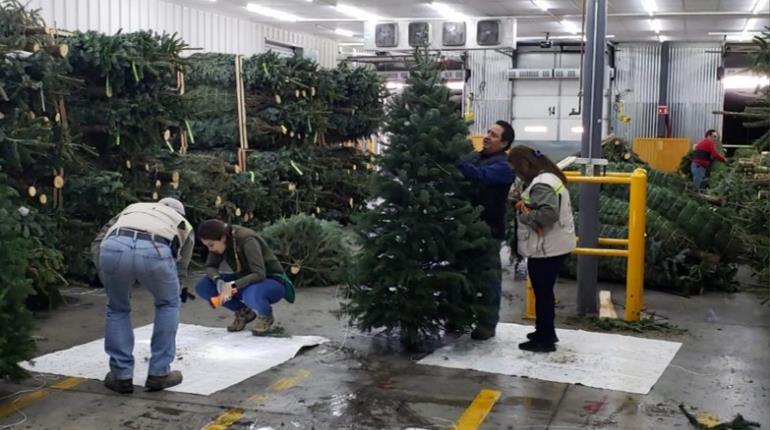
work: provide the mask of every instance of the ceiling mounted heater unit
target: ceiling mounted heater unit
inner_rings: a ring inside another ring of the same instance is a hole
[[[469,18],[465,20],[424,20],[382,22],[366,21],[364,27],[364,49],[372,51],[401,51],[410,52],[416,47],[426,46],[430,49],[439,50],[469,50],[492,49],[497,50],[516,49],[516,20],[512,18],[487,18],[483,19]]]
[[[426,22],[412,22],[408,24],[409,40],[409,45],[412,47],[425,47],[430,45],[431,41],[430,27],[430,23]]]
[[[442,29],[442,45],[448,47],[460,47],[465,45],[466,41],[466,22],[444,22]]]
[[[375,46],[378,48],[394,48],[398,46],[399,40],[399,28],[398,23],[384,23],[380,24],[376,24],[374,35]]]

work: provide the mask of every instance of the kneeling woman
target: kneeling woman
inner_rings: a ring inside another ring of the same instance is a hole
[[[254,231],[244,227],[228,224],[214,219],[203,222],[196,233],[209,252],[206,262],[206,276],[200,280],[196,286],[196,292],[210,303],[212,298],[219,297],[225,307],[235,312],[235,320],[226,330],[233,332],[243,330],[250,321],[257,320],[252,329],[252,334],[259,335],[269,330],[274,321],[271,305],[285,298],[290,303],[294,303],[294,287],[284,272],[279,262],[264,240]],[[225,260],[236,273],[220,273],[220,264]]]
[[[576,248],[576,240],[573,217],[569,193],[566,187],[566,177],[556,165],[539,151],[525,146],[517,146],[512,149],[509,155],[509,161],[517,175],[527,185],[516,205],[518,225],[516,229],[518,254],[527,258],[527,266],[535,296],[536,318],[536,331],[527,335],[530,341],[519,344],[519,349],[535,352],[553,352],[558,339],[554,328],[555,310],[554,286],[560,269],[567,257]]]

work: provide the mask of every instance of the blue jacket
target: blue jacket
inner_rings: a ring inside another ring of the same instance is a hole
[[[514,181],[514,173],[507,161],[507,154],[503,152],[487,155],[477,152],[471,160],[460,162],[457,167],[463,175],[477,185],[477,192],[472,202],[483,207],[481,218],[489,225],[494,238],[502,240],[505,236],[505,224],[508,194]]]

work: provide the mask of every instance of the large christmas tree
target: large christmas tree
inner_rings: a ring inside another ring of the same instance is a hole
[[[467,127],[456,104],[449,100],[450,93],[440,78],[438,65],[431,60],[427,52],[416,52],[416,62],[405,90],[393,98],[389,105],[385,129],[389,137],[389,144],[379,160],[379,171],[373,182],[373,194],[378,202],[374,208],[360,217],[357,224],[363,243],[350,293],[347,309],[355,326],[367,331],[378,328],[399,332],[402,343],[412,349],[424,340],[439,335],[448,325],[454,330],[467,331],[485,310],[489,301],[486,288],[490,284],[497,244],[490,237],[489,227],[479,219],[480,210],[469,203],[472,190],[454,165],[471,150]]]

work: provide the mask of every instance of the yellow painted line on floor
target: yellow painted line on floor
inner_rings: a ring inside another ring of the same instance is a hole
[[[213,421],[205,426],[204,426],[202,430],[225,430],[239,420],[244,414],[244,410],[239,408],[234,408],[226,411],[221,414]]]
[[[280,379],[271,385],[270,389],[274,391],[284,391],[296,385],[308,377],[311,373],[308,369],[300,369],[294,374],[288,377]]]
[[[476,430],[484,421],[496,402],[501,397],[501,391],[482,389],[454,426],[454,430]]]
[[[202,428],[202,430],[225,430],[240,419],[244,414],[244,409],[240,408],[235,408],[227,410],[213,421]],[[281,392],[289,389],[295,386],[305,379],[310,376],[311,372],[306,369],[301,369],[290,376],[278,380],[269,386],[269,391]],[[248,398],[241,403],[242,408],[251,406],[255,403],[266,401],[269,397],[267,393],[263,392],[254,395]]]
[[[48,387],[38,389],[12,400],[0,404],[0,418],[7,417],[28,406],[34,402],[43,399],[53,392],[51,389],[62,390],[68,390],[78,385],[84,381],[84,378],[68,377]]]

